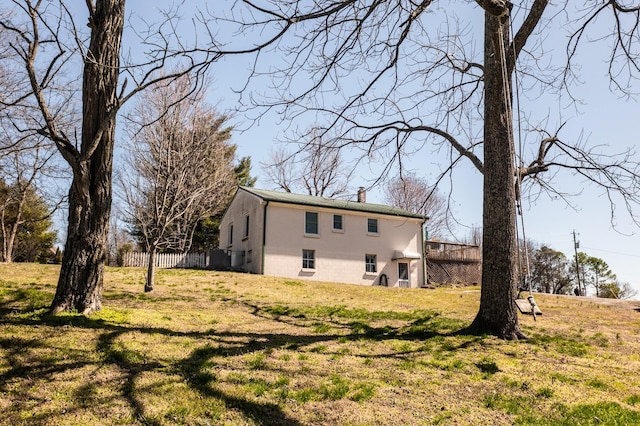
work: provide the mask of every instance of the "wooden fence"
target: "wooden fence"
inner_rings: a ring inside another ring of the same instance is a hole
[[[156,267],[163,268],[206,268],[208,265],[208,256],[204,253],[158,253],[156,256]],[[149,254],[141,252],[129,252],[124,255],[123,266],[128,267],[147,267],[149,260]]]
[[[477,262],[481,261],[481,249],[479,246],[455,243],[435,241],[426,241],[425,244],[426,259],[468,262]]]
[[[425,257],[428,283],[450,284],[476,285],[481,283],[482,261],[480,246],[436,241],[427,241],[425,244]]]

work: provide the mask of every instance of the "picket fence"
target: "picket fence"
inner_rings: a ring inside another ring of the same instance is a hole
[[[208,256],[204,253],[158,253],[156,256],[156,267],[163,268],[206,268],[208,264]],[[129,252],[124,255],[123,266],[128,267],[147,267],[149,260],[149,253],[139,252]]]

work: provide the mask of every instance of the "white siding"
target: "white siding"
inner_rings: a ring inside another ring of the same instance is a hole
[[[262,273],[262,251],[264,203],[260,198],[239,189],[220,223],[220,248],[235,253],[232,257],[236,262],[234,268],[247,272],[256,273]],[[244,239],[246,215],[249,215],[249,236]],[[233,242],[229,246],[229,228],[233,222]]]
[[[388,278],[389,286],[398,286],[397,261],[392,260],[395,251],[421,253],[422,220],[315,207],[291,205],[272,202],[268,205],[266,224],[267,228],[264,272],[266,275],[305,278],[315,280],[341,282],[368,285],[378,284],[380,275],[385,274]],[[319,213],[319,233],[317,237],[304,235],[304,223],[305,211],[314,211]],[[401,260],[410,264],[410,283],[413,288],[423,284],[423,274],[422,259]],[[302,249],[315,250],[315,271],[302,270]],[[365,273],[365,254],[375,254],[377,258],[377,273]],[[367,218],[378,218],[378,235],[367,235]],[[333,214],[341,214],[343,218],[343,232],[333,232]]]
[[[389,286],[398,286],[398,260],[393,260],[394,252],[399,251],[422,254],[422,223],[420,219],[399,217],[345,210],[288,204],[264,200],[242,189],[237,192],[221,222],[220,229],[220,248],[234,252],[235,269],[253,273],[262,273],[266,275],[368,285],[377,285],[382,274],[387,276]],[[399,260],[410,264],[410,283],[413,288],[423,284],[423,259]],[[318,212],[318,236],[305,236],[305,211]],[[315,250],[315,270],[302,269],[302,249]],[[365,254],[375,254],[377,258],[377,273],[367,273],[365,267]],[[378,235],[367,234],[367,218],[378,218]],[[343,218],[343,231],[333,231],[333,214],[340,214]],[[249,238],[243,239],[246,214],[250,217]],[[233,243],[229,246],[229,227],[233,223]],[[266,224],[266,236],[262,233]],[[263,234],[265,246],[263,254]]]

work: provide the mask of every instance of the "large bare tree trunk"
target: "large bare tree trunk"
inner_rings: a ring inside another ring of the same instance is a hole
[[[82,144],[79,157],[72,165],[74,175],[69,195],[69,221],[67,239],[56,294],[51,307],[53,313],[74,309],[87,315],[101,308],[101,300],[112,194],[112,167],[115,132],[115,115],[119,70],[119,59],[124,19],[125,0],[97,0],[89,24],[92,30],[90,44],[84,63],[83,88],[83,113]]]
[[[502,338],[513,339],[524,337],[519,328],[517,309],[515,302],[517,287],[517,248],[515,199],[513,126],[511,110],[511,84],[506,63],[506,51],[509,41],[508,16],[497,17],[487,12],[485,16],[484,83],[485,87],[484,112],[484,175],[483,208],[483,264],[480,309],[470,329],[491,334]]]

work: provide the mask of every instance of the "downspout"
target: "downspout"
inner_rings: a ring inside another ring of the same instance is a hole
[[[261,265],[261,275],[264,275],[265,267],[265,262],[266,240],[266,235],[267,213],[267,207],[269,203],[269,201],[264,199],[265,203],[263,207],[263,228],[262,226],[263,234],[262,242]]]

